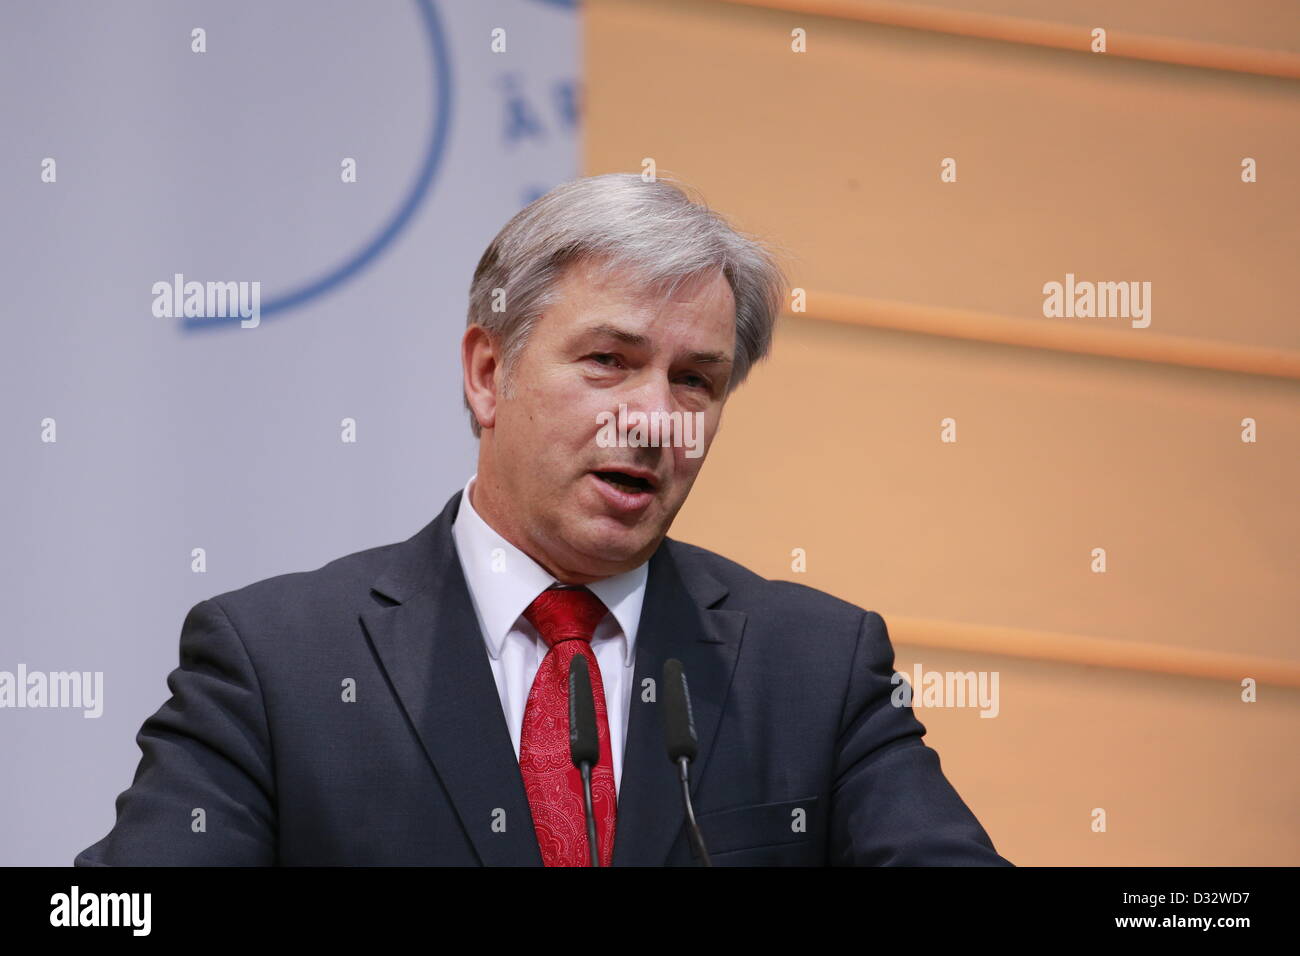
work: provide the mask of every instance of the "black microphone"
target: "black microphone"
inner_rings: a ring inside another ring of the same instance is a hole
[[[694,854],[703,866],[712,866],[699,828],[696,822],[690,794],[689,765],[697,755],[698,741],[694,726],[687,683],[681,663],[676,659],[668,659],[663,667],[664,722],[667,751],[670,762],[677,764],[686,814],[689,837]]]
[[[584,806],[591,863],[594,868],[600,866],[596,837],[591,780],[591,770],[599,761],[599,741],[593,694],[587,661],[583,654],[575,654],[570,663],[568,679],[569,723],[569,734],[571,757],[574,764],[581,772],[584,792]]]

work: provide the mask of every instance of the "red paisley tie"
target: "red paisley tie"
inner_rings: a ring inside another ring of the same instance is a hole
[[[599,764],[591,772],[593,808],[601,866],[611,865],[617,813],[605,695],[600,670],[590,644],[596,626],[608,612],[606,607],[589,589],[581,588],[552,588],[540,593],[523,615],[535,627],[550,648],[539,667],[526,704],[520,743],[520,764],[542,858],[546,866],[590,866],[581,774],[571,761],[568,720],[568,673],[571,660],[579,653],[587,659],[595,704],[600,752]]]

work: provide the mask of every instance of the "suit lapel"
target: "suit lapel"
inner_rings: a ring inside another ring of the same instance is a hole
[[[361,618],[381,662],[481,861],[486,865],[541,865],[542,861],[522,779],[481,634],[450,531],[462,492],[457,492],[434,522],[399,547],[397,558],[372,588],[399,604],[363,611]]]
[[[656,701],[662,701],[663,662],[674,657],[681,661],[688,684],[699,747],[691,772],[691,791],[694,798],[707,767],[739,652],[745,621],[744,613],[710,608],[728,593],[725,587],[706,573],[693,573],[687,583],[666,539],[651,559],[643,608],[636,644],[636,662],[619,798],[613,866],[663,866],[686,821],[676,769],[668,760],[660,703],[646,701],[647,681],[653,681]]]

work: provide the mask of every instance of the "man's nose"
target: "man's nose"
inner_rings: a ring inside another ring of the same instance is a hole
[[[625,404],[628,418],[644,416],[640,424],[645,433],[644,440],[636,443],[637,447],[629,449],[636,464],[659,473],[663,469],[662,459],[665,454],[671,456],[676,443],[672,421],[668,414],[674,411],[674,397],[671,382],[665,371],[646,372],[635,379],[617,400]]]
[[[656,412],[669,413],[674,410],[674,399],[670,380],[667,373],[661,370],[646,370],[643,375],[638,376],[619,400],[625,403],[629,412],[637,411],[651,414]]]

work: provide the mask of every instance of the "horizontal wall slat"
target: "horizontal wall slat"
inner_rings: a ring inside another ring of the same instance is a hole
[[[1248,676],[1271,686],[1300,687],[1300,662],[1150,643],[1044,631],[899,616],[886,616],[892,643],[1001,655],[1037,660],[1237,682]]]
[[[885,0],[723,0],[728,3],[780,10],[803,15],[832,17],[947,34],[1081,52],[1090,52],[1091,32],[1074,24]],[[1186,38],[1135,33],[1122,30],[1108,30],[1106,55],[1183,66],[1295,79],[1300,79],[1300,55],[1287,51],[1216,43]]]
[[[834,322],[1011,345],[1277,377],[1300,379],[1300,352],[1164,334],[1146,329],[1108,329],[1070,325],[1058,319],[1028,319],[924,304],[889,301],[829,292],[811,291],[807,293],[807,317]]]

